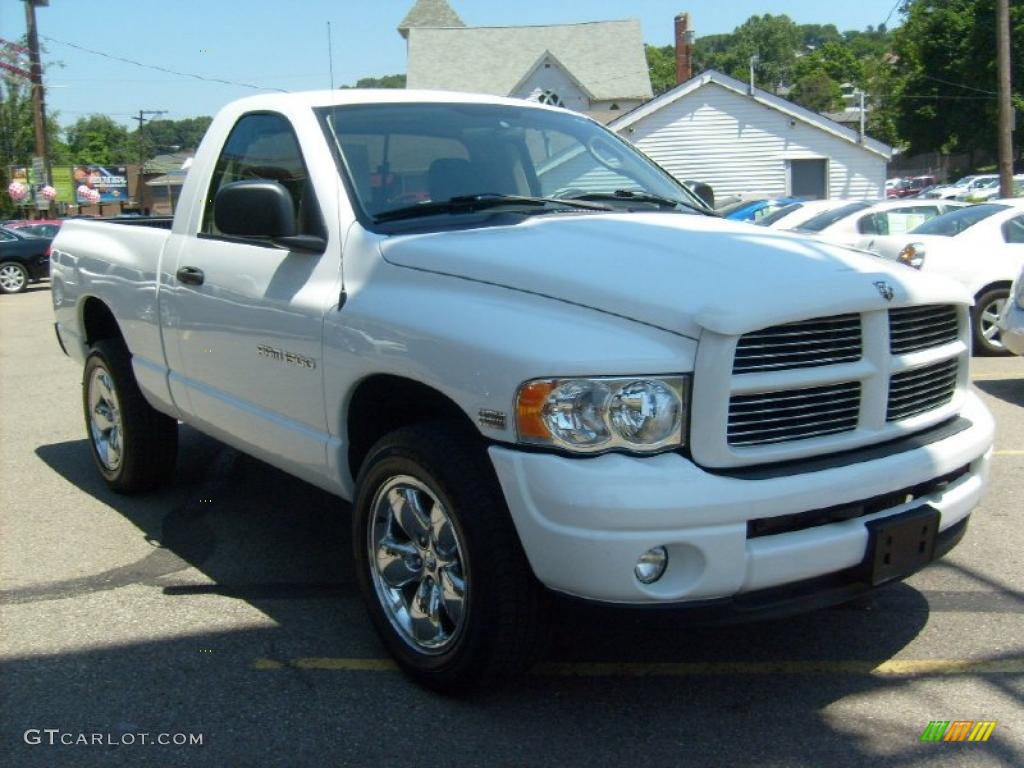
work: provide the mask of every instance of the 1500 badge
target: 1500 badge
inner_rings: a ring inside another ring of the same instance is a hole
[[[258,345],[257,350],[260,356],[305,368],[311,370],[316,369],[316,361],[307,357],[280,349],[264,345]]]

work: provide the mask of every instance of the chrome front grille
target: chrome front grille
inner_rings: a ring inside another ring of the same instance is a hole
[[[838,308],[833,315],[781,324],[734,335],[704,330],[699,343],[692,392],[689,443],[694,460],[703,465],[723,468],[786,461],[857,448],[893,439],[933,426],[954,415],[968,386],[969,322],[967,306],[937,304],[904,308],[877,307],[857,313]]]
[[[901,420],[935,409],[951,401],[955,392],[958,378],[958,360],[950,359],[939,363],[894,374],[890,380],[887,413],[886,420],[890,422]]]
[[[889,310],[890,342],[890,350],[892,354],[903,354],[953,342],[958,339],[959,329],[957,309],[952,305],[930,305]]]
[[[844,382],[836,385],[735,396],[730,400],[728,430],[728,444],[735,446],[762,445],[842,433],[856,428],[860,410],[861,382]]]
[[[776,370],[788,370],[854,361],[862,356],[862,335],[860,314],[845,314],[779,325],[743,335],[738,341],[733,366],[734,373]]]

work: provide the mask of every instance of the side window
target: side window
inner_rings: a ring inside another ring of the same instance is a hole
[[[858,230],[861,234],[884,235],[889,234],[888,229],[888,223],[883,213],[875,213],[873,214],[867,214],[860,218],[858,222]]]
[[[1013,218],[1005,222],[1002,226],[1002,230],[1004,241],[1008,243],[1024,243],[1024,215]]]
[[[217,192],[222,186],[235,181],[259,179],[277,181],[287,189],[294,202],[298,234],[325,236],[323,221],[295,134],[288,120],[281,115],[269,113],[255,113],[242,117],[234,126],[216,163],[207,196],[200,233],[210,235],[219,235],[213,216],[213,201]]]
[[[4,231],[0,228],[0,242],[4,242],[13,241],[17,239],[14,235]]]

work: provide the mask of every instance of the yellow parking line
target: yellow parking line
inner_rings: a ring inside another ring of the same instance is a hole
[[[1020,374],[1012,374],[1008,375],[1004,374],[979,374],[971,377],[973,381],[991,381],[1016,380],[1024,378],[1024,375]]]
[[[999,456],[1020,456],[1024,455],[1024,450],[998,450],[994,452],[994,455]]]
[[[931,659],[876,661],[843,661],[713,662],[551,662],[538,665],[532,674],[547,676],[589,677],[644,677],[784,675],[866,675],[878,677],[903,677],[984,674],[1024,674],[1024,658],[992,660]],[[252,666],[258,670],[279,670],[287,668],[339,671],[362,671],[383,672],[397,670],[396,664],[388,659],[332,658],[301,658],[285,661],[265,659],[256,659]]]

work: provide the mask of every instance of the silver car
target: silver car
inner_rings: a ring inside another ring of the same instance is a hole
[[[1000,332],[1000,340],[1006,349],[1018,355],[1024,355],[1024,269],[1014,283],[997,324]]]

